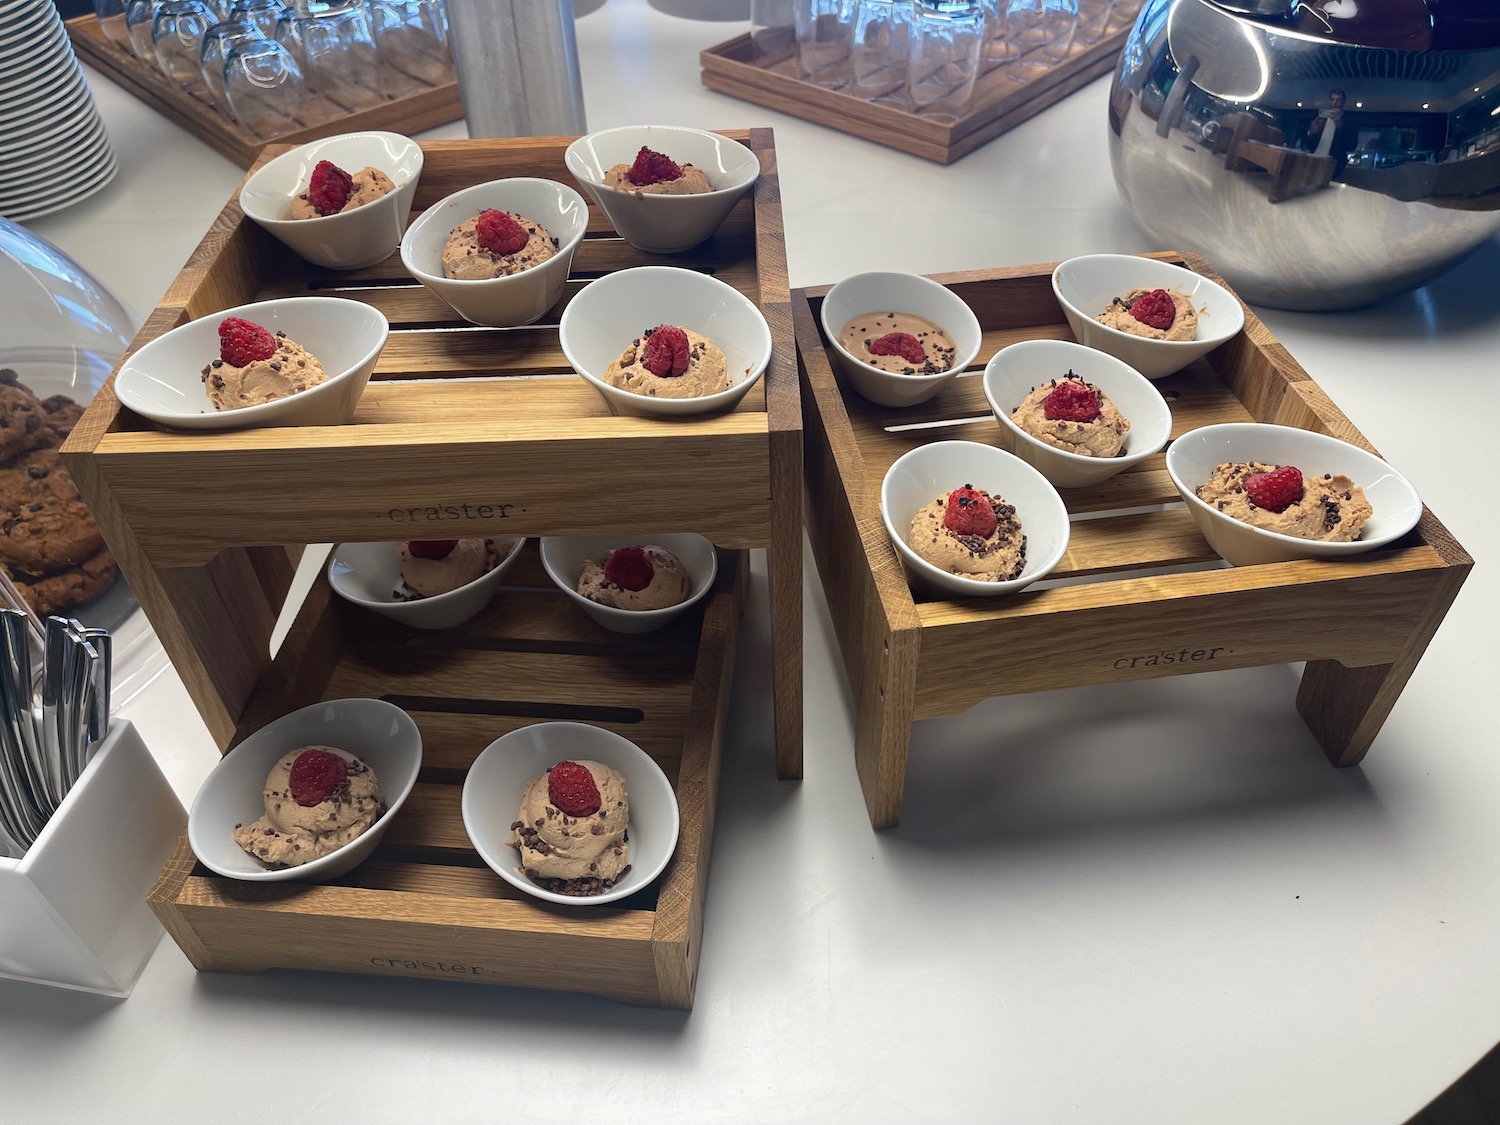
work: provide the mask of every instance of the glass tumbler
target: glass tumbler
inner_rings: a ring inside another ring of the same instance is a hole
[[[1042,76],[1060,62],[1069,49],[1078,22],[1079,0],[1008,0],[1006,6],[1005,33],[1009,51],[1012,57],[1009,73],[1012,79],[1023,83]]]
[[[1107,18],[1106,34],[1111,34],[1128,29],[1133,25],[1142,6],[1143,0],[1114,0],[1111,10]]]
[[[335,7],[298,0],[295,28],[302,45],[303,66],[316,91],[347,110],[372,107],[386,101],[381,92],[374,39],[366,12],[358,5]]]
[[[224,77],[224,69],[227,56],[235,45],[247,39],[266,38],[259,27],[248,19],[235,19],[213,25],[206,31],[200,51],[200,70],[215,105],[232,118],[233,114],[228,103]]]
[[[982,4],[945,0],[920,0],[914,7],[909,39],[908,86],[911,107],[916,113],[939,118],[958,118],[968,109],[977,76],[986,23]]]
[[[129,0],[125,10],[125,21],[130,48],[138,59],[153,67],[157,66],[152,39],[152,29],[156,13],[160,0]]]
[[[279,43],[259,36],[239,41],[231,47],[225,61],[224,78],[228,102],[236,119],[260,138],[269,139],[299,127],[298,108],[306,96],[302,73],[291,53]]]
[[[754,55],[762,58],[784,51],[794,43],[796,38],[796,0],[750,0],[750,31]]]
[[[225,21],[248,20],[258,28],[262,36],[269,39],[274,38],[276,24],[286,10],[282,0],[232,0]]]
[[[122,49],[131,50],[129,34],[126,24],[126,14],[127,0],[93,0],[93,9],[101,29],[107,39]]]
[[[1090,47],[1105,37],[1106,31],[1112,12],[1113,4],[1112,0],[1079,0],[1079,18],[1074,42]]]
[[[796,15],[796,37],[798,46],[800,73],[807,80],[821,86],[840,88],[848,85],[851,77],[850,42],[854,0],[797,0]]]
[[[913,12],[913,0],[856,0],[851,35],[851,84],[849,92],[866,100],[899,101],[904,108],[907,99],[906,85],[909,51],[910,28]]]
[[[199,62],[202,40],[209,26],[217,22],[201,0],[165,0],[158,8],[152,28],[152,41],[158,65],[163,73],[191,94],[205,89]]]
[[[372,0],[367,5],[375,41],[377,60],[382,70],[381,81],[386,94],[398,95],[445,84],[454,80],[454,66],[446,39],[444,13],[429,0]]]

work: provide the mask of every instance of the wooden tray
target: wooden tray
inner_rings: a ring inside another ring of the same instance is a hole
[[[78,56],[145,103],[183,127],[238,164],[249,168],[267,141],[236,124],[205,101],[192,96],[154,67],[145,66],[130,52],[119,47],[105,36],[96,17],[91,14],[68,19],[64,24]],[[464,117],[464,109],[456,81],[422,90],[369,109],[350,111],[326,99],[308,99],[300,113],[301,128],[274,138],[277,143],[300,143],[344,132],[384,129],[413,134]]]
[[[950,164],[1025,121],[1095,79],[1111,71],[1131,28],[1127,25],[1091,45],[1074,44],[1061,61],[1042,76],[1023,85],[1012,80],[1002,68],[978,78],[970,108],[962,117],[949,121],[925,117],[894,105],[869,101],[799,78],[795,43],[765,56],[758,54],[748,33],[702,51],[700,59],[703,86],[944,164]],[[1083,0],[1084,6],[1094,6],[1105,0]]]
[[[719,582],[704,602],[665,630],[642,636],[612,634],[595,625],[552,586],[531,543],[490,609],[466,626],[438,634],[409,631],[339,600],[321,579],[306,600],[265,685],[246,713],[236,741],[278,715],[325,698],[384,697],[409,711],[422,731],[425,763],[417,785],[370,860],[332,884],[250,883],[218,877],[197,864],[184,836],[149,896],[152,908],[198,970],[248,972],[281,967],[417,977],[591,992],[635,1004],[691,1009],[701,942],[704,899],[737,622],[746,573],[742,553],[721,553]],[[461,821],[460,800],[466,769],[489,742],[512,729],[546,719],[582,720],[616,731],[650,752],[674,783],[682,821],[677,849],[665,873],[647,889],[611,907],[559,907],[525,896],[489,869],[472,848]]]
[[[873,406],[842,384],[830,366],[817,312],[826,288],[794,291],[793,304],[804,385],[810,536],[855,700],[857,765],[871,820],[878,828],[898,823],[912,721],[960,713],[986,697],[1306,660],[1296,707],[1334,765],[1355,764],[1368,749],[1472,566],[1469,556],[1428,510],[1415,530],[1391,547],[1343,561],[1307,561],[1225,569],[1192,524],[1158,455],[1095,488],[1063,490],[1063,499],[1075,517],[1068,552],[1049,578],[1018,595],[994,600],[917,600],[880,519],[879,496],[884,473],[899,455],[926,441],[957,438],[999,445],[997,427],[981,390],[981,367],[955,381],[931,402],[901,411]],[[1188,369],[1157,384],[1170,402],[1174,435],[1215,422],[1256,421],[1301,427],[1372,448],[1247,307],[1243,333]],[[1051,265],[938,276],[973,308],[984,330],[981,359],[1020,339],[1073,339],[1050,286]],[[1224,283],[1198,255],[1164,254],[1158,256]],[[1161,571],[1196,564],[1189,574]]]

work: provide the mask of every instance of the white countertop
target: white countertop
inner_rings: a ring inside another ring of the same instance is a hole
[[[316,973],[198,974],[167,938],[126,1003],[0,981],[0,1120],[218,1122],[323,1117],[369,1121],[483,1121],[597,1114],[618,1121],[884,1121],[1402,1123],[1500,1040],[1500,730],[1494,712],[1500,529],[1476,507],[1482,470],[1480,419],[1499,416],[1500,247],[1494,242],[1432,286],[1366,311],[1333,315],[1262,314],[1271,328],[1479,561],[1362,768],[1332,770],[1293,709],[1297,669],[1283,666],[998,700],[915,729],[902,826],[871,831],[854,773],[850,700],[812,559],[807,570],[807,780],[776,782],[770,746],[769,657],[763,601],[748,619],[729,730],[695,1012],[635,1010],[586,996]],[[716,9],[743,18],[744,0],[579,0],[579,36],[590,128],[646,122],[776,128],[792,285],[820,284],[872,266],[929,272],[1057,260],[1080,252],[1160,250],[1131,222],[1112,185],[1105,147],[1105,82],[1099,81],[948,169],[701,89],[696,53],[744,27],[673,14]],[[122,171],[99,197],[30,226],[74,256],[143,319],[241,179],[241,170],[95,74],[90,74]],[[168,672],[127,709],[186,803],[217,757],[176,676]],[[464,136],[461,122],[429,135]]]

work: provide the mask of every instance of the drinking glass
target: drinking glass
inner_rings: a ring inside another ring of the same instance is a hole
[[[286,10],[282,0],[235,0],[230,4],[226,21],[247,20],[253,23],[265,38],[274,38],[275,28],[279,18]]]
[[[398,96],[454,81],[454,68],[445,33],[443,13],[428,0],[373,0],[367,6],[375,41],[377,60],[381,67],[382,90],[389,95]]]
[[[375,44],[369,21],[363,8],[354,5],[337,7],[310,3],[306,0],[298,0],[295,27],[302,46],[303,65],[316,90],[348,110],[371,107],[386,101],[380,90]]]
[[[762,58],[785,50],[796,41],[796,0],[750,0],[750,31],[754,55]]]
[[[228,102],[236,119],[260,138],[269,139],[301,126],[296,111],[306,95],[302,72],[289,51],[276,41],[254,36],[235,43],[230,49],[225,61],[224,78]]]
[[[1144,0],[1115,0],[1108,16],[1105,34],[1111,34],[1126,29],[1133,25]]]
[[[911,106],[915,112],[931,117],[956,118],[966,111],[971,100],[985,33],[984,11],[980,4],[947,0],[922,0],[914,6],[909,38],[908,85]]]
[[[256,24],[247,19],[234,19],[229,21],[216,24],[206,31],[200,51],[200,70],[216,106],[233,119],[233,112],[228,103],[224,77],[224,69],[227,56],[235,45],[246,39],[267,38]]]
[[[1051,70],[1067,54],[1078,20],[1078,0],[1008,0],[1006,7],[1005,35],[1012,58],[1008,75],[1014,80],[1023,83],[1039,77]]]
[[[1104,38],[1112,12],[1113,0],[1080,0],[1078,24],[1075,34],[1075,42],[1089,47]]]
[[[850,39],[854,0],[797,0],[796,15],[796,35],[799,51],[800,70],[803,77],[817,85],[835,88],[847,86],[850,80]]]
[[[157,66],[152,39],[152,29],[156,13],[160,0],[130,0],[126,8],[125,21],[130,48],[137,58],[153,67]]]
[[[126,0],[93,0],[93,9],[101,29],[107,39],[122,49],[131,49],[129,34],[126,24]]]
[[[203,37],[210,25],[217,23],[201,0],[165,0],[159,5],[152,27],[152,41],[158,65],[165,75],[191,93],[204,89],[199,60]]]
[[[906,86],[913,5],[911,0],[856,0],[851,35],[851,93],[866,100],[898,100],[904,105],[907,99]]]

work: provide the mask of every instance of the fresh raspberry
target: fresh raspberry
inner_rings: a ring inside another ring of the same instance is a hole
[[[586,767],[571,761],[565,760],[557,763],[550,769],[548,776],[548,793],[551,803],[567,816],[580,817],[590,816],[599,811],[601,804],[601,797],[597,786],[590,772]]]
[[[526,245],[530,237],[529,232],[508,212],[490,209],[479,214],[476,226],[476,239],[483,248],[497,255],[507,255],[516,253]]]
[[[645,186],[661,182],[674,181],[682,176],[682,170],[680,166],[664,154],[642,146],[637,155],[633,164],[628,173],[628,178],[635,186]]]
[[[434,560],[440,560],[447,557],[457,546],[459,541],[455,539],[432,541],[408,541],[406,545],[409,554],[413,557]]]
[[[324,749],[305,749],[295,759],[290,770],[289,785],[293,798],[300,806],[309,807],[322,803],[346,781],[348,769],[346,760],[340,755]]]
[[[352,192],[352,176],[331,162],[324,159],[316,165],[311,177],[307,197],[321,217],[337,213],[345,206]]]
[[[1054,388],[1043,402],[1044,417],[1049,420],[1063,420],[1077,422],[1089,422],[1098,418],[1102,412],[1100,397],[1097,392],[1082,380],[1073,377],[1058,380]]]
[[[944,526],[957,535],[973,535],[986,539],[994,532],[998,521],[988,496],[984,493],[974,489],[969,483],[949,493],[944,520]]]
[[[636,545],[612,550],[607,554],[603,570],[606,580],[627,590],[636,591],[646,588],[654,577],[654,567],[644,550]]]
[[[1129,311],[1136,320],[1150,327],[1165,331],[1171,328],[1176,316],[1176,307],[1169,293],[1163,289],[1156,289],[1137,299],[1130,307]]]
[[[908,362],[915,365],[925,364],[926,358],[924,349],[916,337],[908,333],[900,332],[891,332],[872,341],[868,346],[868,350],[874,355],[882,356],[889,355],[899,355]]]
[[[220,341],[220,357],[223,362],[235,367],[244,367],[255,361],[269,360],[276,354],[277,348],[276,338],[264,327],[239,317],[228,317],[221,322],[218,329]]]
[[[642,361],[644,366],[653,373],[661,377],[678,377],[684,374],[689,365],[689,341],[685,330],[674,326],[662,325],[646,332],[645,353]]]
[[[1269,472],[1247,476],[1243,482],[1245,492],[1251,501],[1259,507],[1275,513],[1280,513],[1303,498],[1305,492],[1303,475],[1299,469],[1293,466],[1281,466]]]

